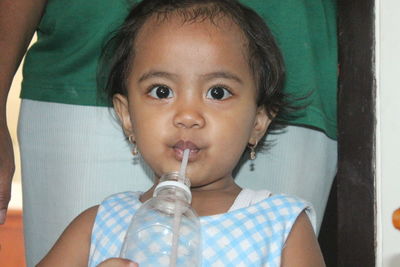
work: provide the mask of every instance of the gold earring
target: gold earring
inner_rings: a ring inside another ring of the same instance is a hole
[[[252,144],[248,144],[249,150],[250,148],[250,160],[255,160],[256,158],[256,153],[255,149],[257,145],[257,141],[254,145]]]
[[[133,156],[137,156],[139,154],[135,140],[133,140],[133,135],[130,135],[128,138],[129,141],[132,145],[132,149],[131,151]]]

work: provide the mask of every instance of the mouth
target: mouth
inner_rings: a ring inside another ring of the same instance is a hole
[[[200,148],[194,143],[190,141],[186,141],[180,140],[173,146],[174,153],[177,160],[181,161],[183,157],[183,154],[184,150],[188,149],[190,150],[189,157],[189,162],[195,160],[198,155],[200,151]]]

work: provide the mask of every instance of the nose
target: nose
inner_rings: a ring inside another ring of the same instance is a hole
[[[202,113],[201,112],[201,108],[195,105],[188,103],[184,104],[179,104],[177,108],[177,111],[174,117],[174,126],[178,128],[184,128],[188,129],[193,128],[200,128],[204,127],[205,123],[205,119]]]

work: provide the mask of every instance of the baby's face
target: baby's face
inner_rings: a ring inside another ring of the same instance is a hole
[[[128,100],[125,106],[129,109],[124,113],[130,118],[124,120],[125,131],[134,135],[141,155],[158,176],[167,172],[179,170],[184,149],[190,149],[190,154],[187,175],[191,180],[193,186],[215,189],[225,179],[231,179],[232,172],[247,144],[257,142],[265,132],[269,122],[264,110],[256,107],[256,84],[248,62],[246,41],[238,26],[225,19],[218,22],[218,27],[208,21],[182,24],[180,17],[172,17],[162,23],[151,20],[143,26],[137,38],[132,70],[128,83]]]

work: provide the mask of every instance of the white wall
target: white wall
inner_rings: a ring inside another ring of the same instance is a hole
[[[400,267],[400,231],[395,229],[392,224],[392,214],[395,209],[400,208],[400,0],[376,0],[376,65],[377,71],[376,75],[377,81],[377,145],[376,149],[377,155],[377,182],[376,186],[377,198],[377,211],[378,215],[377,226],[377,266],[388,267]]]

